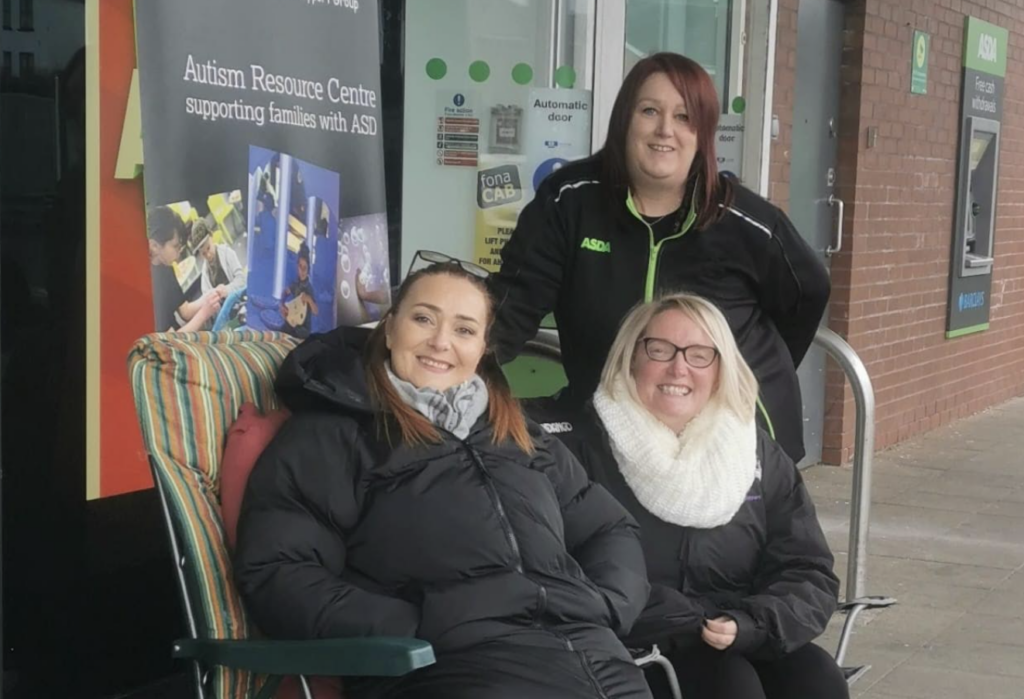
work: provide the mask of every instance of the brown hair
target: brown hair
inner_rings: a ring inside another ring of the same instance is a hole
[[[456,261],[431,265],[409,275],[395,294],[392,305],[370,336],[364,354],[369,392],[372,400],[379,411],[378,423],[387,434],[389,419],[397,424],[403,440],[410,444],[438,443],[442,440],[437,428],[399,396],[387,374],[385,363],[390,355],[386,342],[386,322],[394,316],[417,281],[427,276],[444,275],[469,281],[487,300],[487,320],[485,334],[486,350],[477,368],[477,373],[487,385],[489,400],[489,419],[493,428],[493,442],[497,444],[510,439],[527,454],[534,453],[534,445],[528,431],[525,418],[490,345],[490,332],[494,317],[494,301],[483,279],[467,272]]]
[[[715,148],[716,132],[720,110],[720,104],[714,83],[706,71],[692,59],[671,52],[660,52],[640,60],[630,71],[619,90],[612,109],[605,145],[598,154],[602,161],[603,179],[612,190],[627,189],[630,185],[627,163],[626,142],[640,88],[649,77],[657,73],[665,74],[685,101],[689,117],[697,136],[697,151],[687,179],[686,188],[695,187],[693,195],[697,204],[696,228],[703,228],[717,220],[722,214],[719,204],[728,205],[732,198],[732,182],[719,178]]]

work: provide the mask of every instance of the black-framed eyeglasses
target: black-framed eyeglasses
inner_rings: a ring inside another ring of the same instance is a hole
[[[458,266],[467,273],[480,278],[485,279],[489,276],[490,272],[483,267],[470,262],[464,261],[441,252],[426,250],[419,250],[415,252],[406,276],[411,275],[417,268],[417,262],[422,261],[428,264],[423,266],[427,266],[435,264],[454,264]]]
[[[676,357],[677,353],[682,353],[687,364],[694,368],[701,369],[709,367],[719,356],[718,350],[714,347],[702,345],[692,345],[684,347],[679,347],[664,339],[648,337],[639,339],[638,344],[643,344],[648,358],[657,362],[670,362]]]

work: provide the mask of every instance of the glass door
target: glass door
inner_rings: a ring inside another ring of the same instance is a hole
[[[595,0],[436,0],[406,3],[404,54],[404,120],[402,138],[401,273],[405,271],[417,249],[437,250],[494,269],[500,264],[499,251],[514,227],[519,213],[544,177],[567,162],[590,154],[595,22]]]
[[[720,99],[721,107],[716,148],[719,170],[733,174],[750,188],[764,192],[761,162],[767,159],[765,127],[771,120],[765,118],[765,105],[770,102],[769,48],[770,44],[770,18],[775,11],[772,0],[625,0],[624,46],[622,54],[623,72],[628,72],[641,58],[659,51],[669,51],[682,54],[698,62],[712,77]]]
[[[382,62],[389,221],[392,269],[367,272],[349,288],[369,292],[398,284],[417,250],[435,250],[497,270],[501,249],[541,180],[567,162],[589,155],[603,145],[611,108],[625,73],[643,56],[666,49],[694,57],[713,77],[721,97],[722,113],[717,149],[720,169],[733,172],[754,190],[766,191],[768,123],[765,106],[770,102],[770,22],[775,0],[556,0],[434,0],[430,2],[382,1]]]

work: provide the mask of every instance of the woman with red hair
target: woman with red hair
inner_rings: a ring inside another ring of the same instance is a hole
[[[721,103],[709,74],[695,62],[678,54],[658,53],[638,62],[625,79],[613,107],[605,146],[590,158],[567,165],[546,178],[525,210],[503,252],[500,272],[492,277],[492,286],[500,305],[494,330],[502,361],[512,360],[536,332],[543,317],[554,311],[569,385],[560,397],[564,407],[580,406],[592,397],[620,321],[634,305],[668,292],[687,291],[712,300],[725,314],[743,355],[762,388],[757,410],[763,426],[796,462],[803,457],[802,404],[796,369],[812,342],[831,289],[826,270],[783,212],[717,169],[715,138]]]

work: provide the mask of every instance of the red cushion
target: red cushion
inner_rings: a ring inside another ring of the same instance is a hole
[[[227,541],[230,548],[234,548],[241,505],[248,478],[258,458],[290,415],[286,409],[275,410],[263,415],[253,403],[244,403],[240,409],[239,416],[229,429],[220,472],[220,493],[222,516]],[[340,678],[310,677],[311,690],[317,699],[334,699],[343,697]],[[303,695],[296,677],[287,677],[275,694],[275,699],[300,699]]]
[[[312,677],[309,681],[311,693],[315,699],[344,699],[342,684],[340,678],[332,677]],[[274,699],[303,699],[303,695],[298,679],[290,676],[285,678],[281,685],[275,693]]]
[[[236,540],[237,525],[247,480],[258,458],[290,414],[286,409],[274,410],[263,415],[253,403],[246,403],[241,406],[239,415],[228,431],[220,473],[220,498],[223,524],[229,548],[233,550]]]

